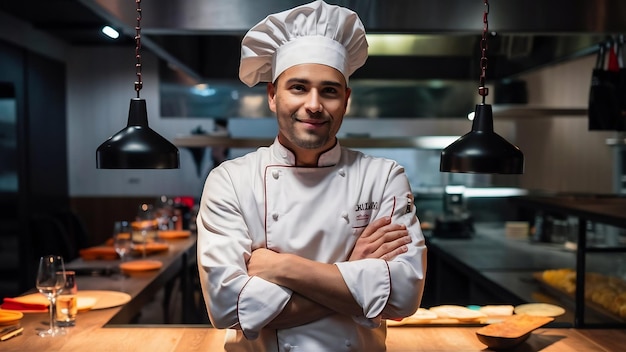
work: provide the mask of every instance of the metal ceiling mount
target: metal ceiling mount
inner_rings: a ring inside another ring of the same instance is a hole
[[[136,74],[137,80],[135,84],[136,98],[131,99],[127,127],[117,133],[99,146],[96,155],[98,169],[174,169],[179,168],[179,151],[174,145],[148,127],[146,101],[140,98],[140,91],[142,87],[141,40],[141,0],[136,0],[137,19],[135,40]]]
[[[488,89],[485,84],[487,64],[487,41],[489,5],[488,0],[484,0],[485,10],[483,16],[484,29],[480,46],[481,52],[480,69],[481,67],[480,84],[478,90],[479,94],[482,98],[482,104],[477,104],[471,131],[441,151],[440,172],[501,174],[522,174],[524,167],[524,156],[518,147],[511,144],[493,131],[493,115],[491,105],[485,104],[485,99],[488,94]]]

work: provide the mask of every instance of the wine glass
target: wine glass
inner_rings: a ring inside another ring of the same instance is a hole
[[[49,301],[49,325],[48,330],[41,331],[37,334],[42,337],[50,337],[64,334],[63,330],[57,328],[55,324],[56,308],[56,299],[59,293],[62,291],[65,284],[65,272],[63,258],[57,255],[48,255],[40,258],[36,282],[36,287],[40,293],[47,297]]]
[[[132,245],[131,230],[128,221],[116,221],[114,227],[114,246],[115,250],[120,257],[122,263],[124,262],[125,256],[131,251]]]
[[[136,223],[136,229],[139,233],[141,237],[142,243],[142,256],[145,260],[146,256],[146,249],[148,240],[152,241],[156,238],[157,230],[157,221],[153,205],[144,203],[140,205],[136,218],[135,225]]]
[[[173,228],[172,220],[174,209],[173,204],[173,200],[164,195],[162,195],[158,200],[155,209],[158,226],[157,224],[158,230],[168,230]]]

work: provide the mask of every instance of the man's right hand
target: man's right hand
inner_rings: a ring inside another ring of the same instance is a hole
[[[407,244],[412,242],[405,225],[391,223],[390,217],[384,217],[374,221],[367,226],[357,240],[348,261],[370,258],[374,258],[388,260],[392,259],[408,250]]]

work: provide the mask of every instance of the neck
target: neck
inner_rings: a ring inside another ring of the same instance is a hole
[[[331,149],[333,147],[326,149],[322,150],[316,149],[310,149],[300,148],[290,143],[283,137],[280,134],[278,137],[279,142],[286,148],[292,152],[295,158],[295,166],[304,167],[317,167],[319,164],[319,159],[321,155]]]

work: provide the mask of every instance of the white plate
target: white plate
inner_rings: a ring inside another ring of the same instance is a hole
[[[77,307],[78,311],[84,311],[89,310],[93,308],[97,302],[97,298],[93,297],[89,297],[85,296],[77,295]]]
[[[96,300],[95,304],[91,308],[91,310],[105,309],[119,306],[123,305],[127,303],[131,300],[131,296],[126,293],[117,291],[95,290],[79,290],[77,294],[80,303],[81,298],[95,299]]]
[[[565,309],[559,306],[554,305],[545,303],[529,303],[516,306],[514,310],[515,314],[525,314],[533,316],[554,317],[559,316],[565,313]]]

